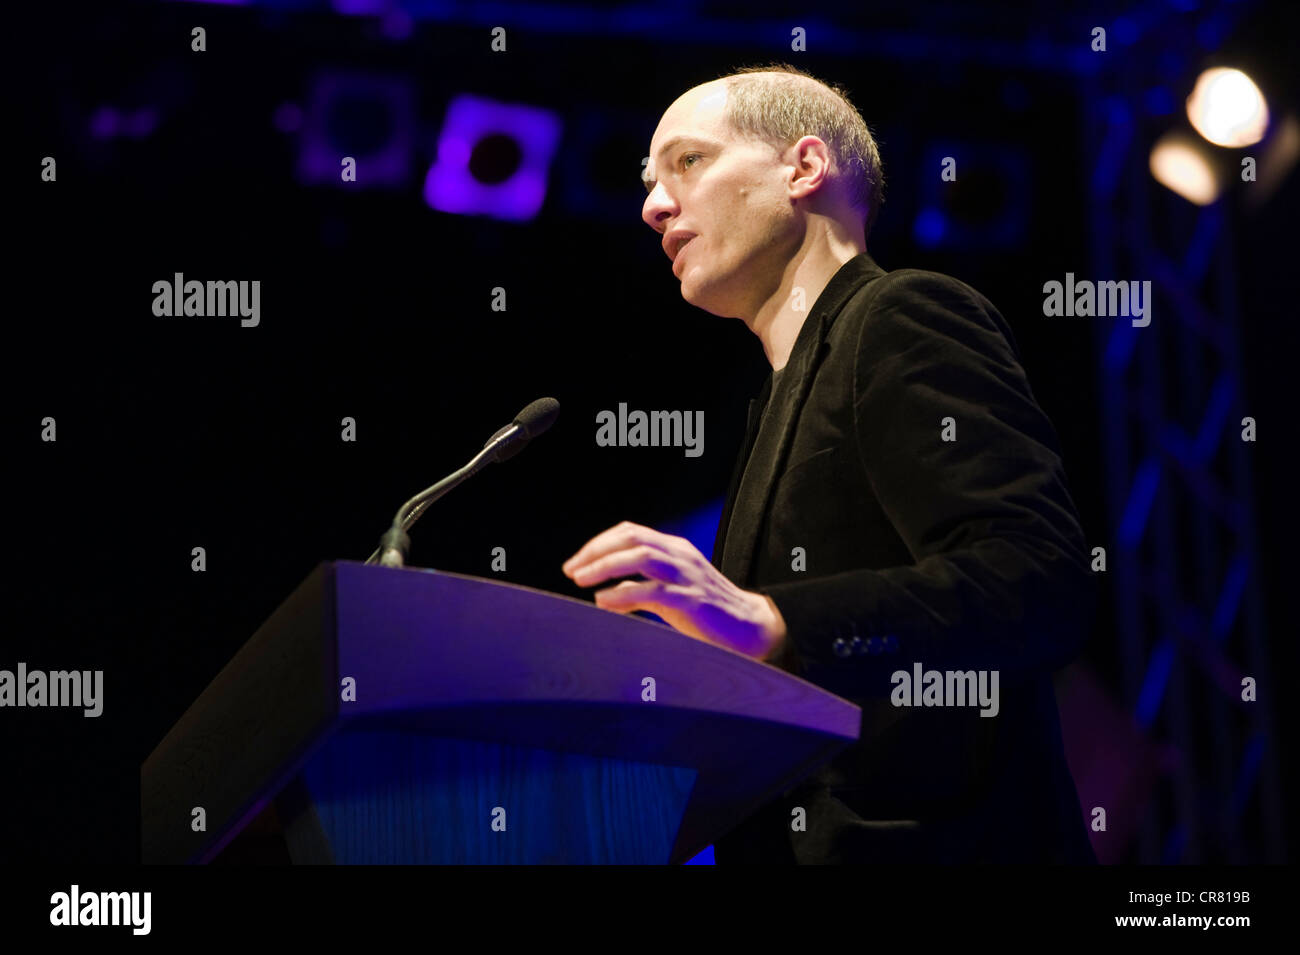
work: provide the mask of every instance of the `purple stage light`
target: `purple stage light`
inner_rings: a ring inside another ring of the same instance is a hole
[[[123,119],[121,132],[133,138],[144,138],[151,134],[158,125],[158,111],[152,107],[142,107],[126,115]]]
[[[341,185],[341,160],[350,156],[356,161],[357,178],[353,188],[404,187],[411,177],[415,116],[414,98],[409,83],[405,78],[347,72],[325,72],[316,76],[303,120],[298,169],[299,178],[305,183]],[[291,121],[291,113],[280,118]]]
[[[111,138],[119,134],[121,119],[117,110],[110,106],[101,106],[92,115],[90,121],[90,132],[94,138],[103,139]]]
[[[90,119],[89,126],[92,137],[98,139],[111,139],[123,136],[139,139],[149,136],[156,128],[159,120],[158,111],[155,107],[146,106],[133,110],[120,110],[112,106],[104,105],[95,110]]]
[[[332,0],[331,5],[335,12],[345,15],[359,15],[364,16],[386,14],[393,6],[392,0]]]
[[[536,216],[545,198],[549,168],[559,140],[561,125],[559,117],[549,110],[518,104],[506,104],[464,93],[450,102],[438,142],[437,159],[427,174],[423,195],[428,205],[437,210],[459,214],[481,214],[512,221],[526,221]]]

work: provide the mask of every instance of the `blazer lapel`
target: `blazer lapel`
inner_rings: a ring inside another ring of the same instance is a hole
[[[772,409],[762,421],[732,480],[743,474],[733,500],[721,516],[715,555],[721,542],[721,556],[714,562],[725,576],[741,587],[747,587],[759,535],[764,524],[777,478],[782,472],[800,412],[810,390],[815,372],[825,352],[827,332],[851,295],[860,287],[885,273],[865,251],[844,264],[823,290],[797,336],[778,389],[771,395]],[[750,430],[753,434],[755,402],[751,402]],[[772,388],[770,375],[765,390]],[[761,411],[761,400],[755,399]]]
[[[753,443],[727,526],[720,569],[724,575],[742,587],[746,585],[759,535],[776,479],[785,459],[800,409],[810,388],[815,367],[821,356],[827,322],[824,312],[809,316],[801,330],[779,386],[771,396],[772,408],[762,421]]]
[[[773,376],[769,374],[759,395],[749,401],[745,441],[739,454],[730,480],[718,526],[713,547],[711,562],[716,568],[721,569],[727,531],[734,506],[739,483],[752,450],[757,433],[762,410],[770,394]]]

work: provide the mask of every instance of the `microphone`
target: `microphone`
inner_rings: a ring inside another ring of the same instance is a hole
[[[430,504],[490,463],[505,461],[519,453],[528,442],[551,427],[559,414],[559,402],[548,397],[534,401],[524,408],[513,420],[490,437],[482,449],[469,463],[442,480],[412,497],[399,508],[388,531],[382,537],[379,546],[366,561],[368,565],[378,562],[384,566],[402,567],[409,550],[410,542],[406,532]]]
[[[520,412],[511,423],[498,430],[485,444],[484,449],[491,451],[491,460],[501,462],[513,457],[533,438],[548,430],[554,424],[559,412],[559,404],[554,398],[541,398],[531,403]]]

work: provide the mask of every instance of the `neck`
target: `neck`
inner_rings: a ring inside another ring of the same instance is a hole
[[[783,272],[778,287],[752,315],[742,317],[746,324],[760,339],[766,356],[775,371],[784,368],[809,311],[830,280],[843,264],[866,249],[861,232],[854,234],[832,220],[824,220],[818,227],[809,229],[799,250],[792,256]]]

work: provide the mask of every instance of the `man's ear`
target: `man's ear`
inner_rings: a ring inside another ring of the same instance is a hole
[[[801,198],[808,198],[826,188],[831,179],[833,162],[827,145],[820,138],[810,135],[801,138],[792,146],[795,171],[792,179],[805,179],[814,173],[807,167],[815,163],[821,168],[821,176],[815,188],[805,193]]]

